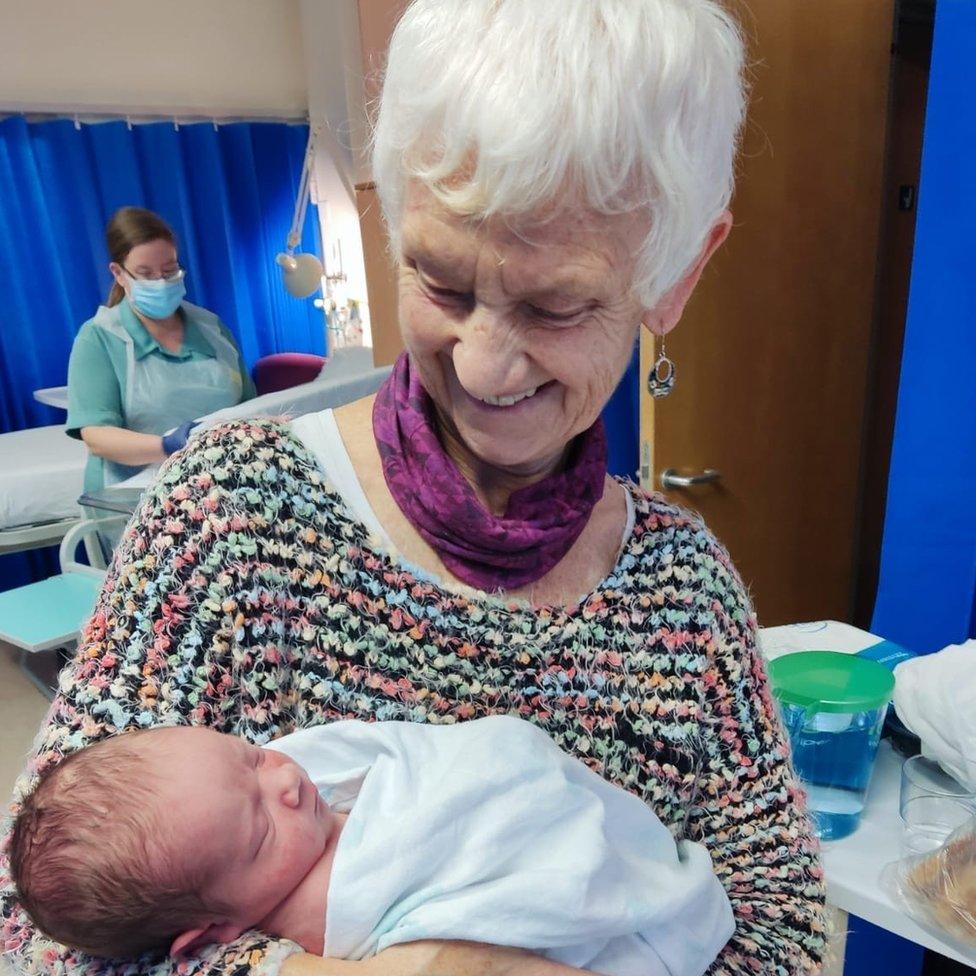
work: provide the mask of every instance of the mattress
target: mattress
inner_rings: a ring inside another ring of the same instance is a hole
[[[66,435],[66,426],[56,425],[0,434],[0,530],[78,517],[81,513],[76,501],[83,491],[84,471],[87,459],[87,447],[80,441]]]

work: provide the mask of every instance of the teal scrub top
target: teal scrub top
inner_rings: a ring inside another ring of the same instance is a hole
[[[124,408],[127,391],[126,343],[89,320],[81,327],[72,347],[68,370],[68,408],[67,433],[77,439],[81,439],[81,429],[90,426],[127,427]],[[186,302],[180,308],[185,327],[183,344],[179,352],[171,352],[163,348],[141,323],[126,300],[109,310],[133,340],[133,352],[137,362],[148,356],[162,357],[171,362],[213,359],[217,356],[194,317],[196,307]],[[105,460],[89,454],[84,483],[85,491],[97,490],[105,485]],[[219,322],[221,333],[237,349],[239,370],[242,387],[241,403],[256,396],[255,388],[231,333],[223,323]]]

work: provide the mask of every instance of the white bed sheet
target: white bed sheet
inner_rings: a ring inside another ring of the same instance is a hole
[[[67,436],[65,425],[56,425],[0,434],[0,530],[78,517],[82,514],[76,500],[82,494],[87,451],[83,442]]]
[[[228,421],[253,417],[296,416],[349,403],[373,393],[387,376],[392,367],[373,368],[372,349],[364,347],[337,349],[332,358],[328,360],[315,380],[301,385],[265,395],[213,413],[202,419],[201,426],[207,428]]]

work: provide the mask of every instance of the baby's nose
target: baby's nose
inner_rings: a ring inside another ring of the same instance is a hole
[[[293,762],[286,762],[279,769],[279,785],[281,802],[286,806],[293,809],[301,805],[302,782],[303,778],[301,768]]]

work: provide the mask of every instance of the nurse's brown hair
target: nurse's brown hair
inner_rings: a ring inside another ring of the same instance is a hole
[[[106,244],[111,261],[123,266],[129,253],[134,247],[160,239],[167,241],[176,247],[177,243],[175,234],[170,226],[154,212],[142,208],[129,206],[121,208],[114,213],[106,228]],[[118,283],[114,281],[107,300],[108,307],[116,306],[124,296],[124,291]]]

